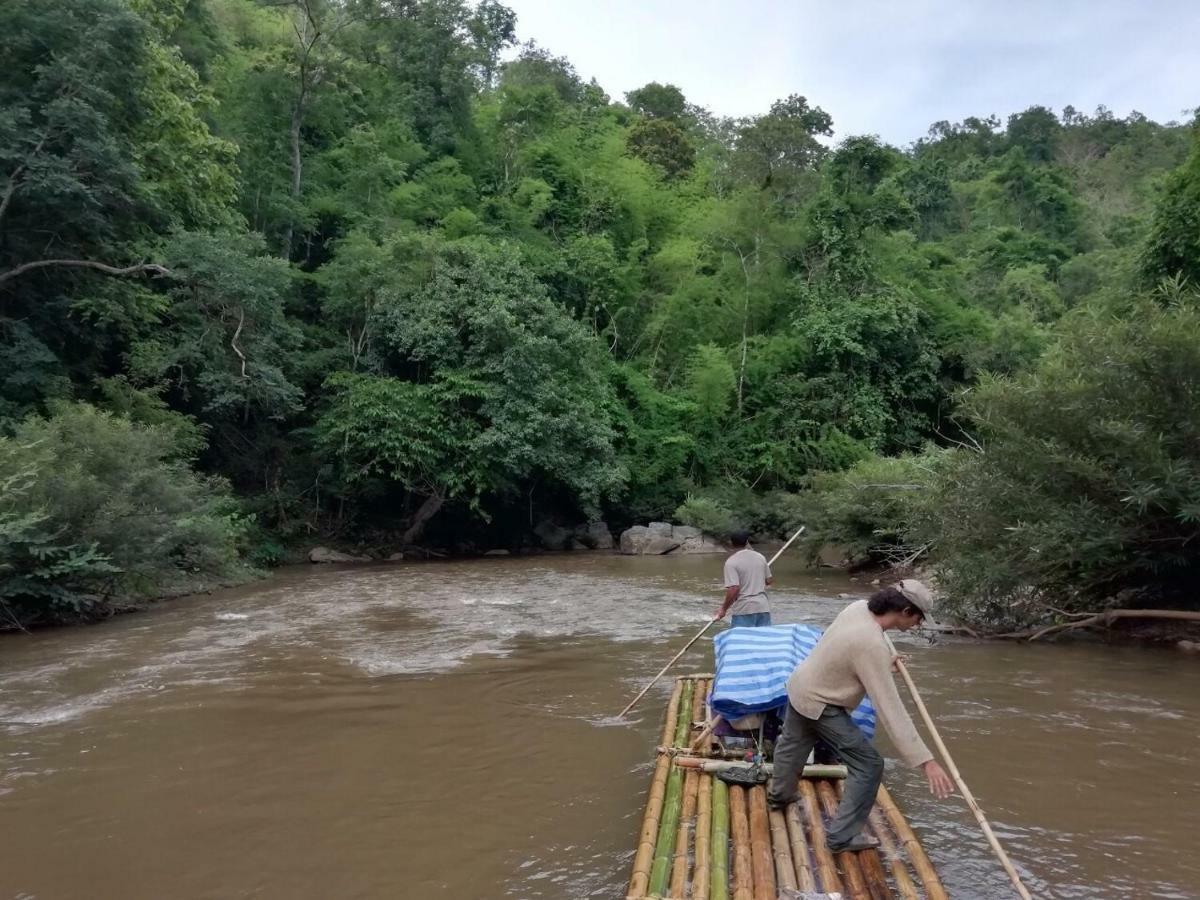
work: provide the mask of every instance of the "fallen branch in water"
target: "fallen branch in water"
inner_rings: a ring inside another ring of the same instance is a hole
[[[1074,621],[1039,627],[1023,631],[989,635],[991,638],[1035,641],[1048,635],[1076,629],[1096,626],[1109,627],[1118,619],[1162,619],[1182,621],[1200,622],[1200,612],[1156,609],[1148,610],[1126,609],[1114,609],[1099,613],[1071,614],[1085,616]]]

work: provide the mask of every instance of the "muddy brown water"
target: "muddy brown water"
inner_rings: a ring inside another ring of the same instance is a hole
[[[202,898],[623,898],[669,683],[651,692],[627,722],[612,717],[704,621],[717,603],[719,558],[648,559],[586,554],[463,562],[293,569],[241,589],[173,602],[96,626],[0,638],[0,897],[30,900]],[[912,671],[961,768],[1036,896],[1064,898],[1200,898],[1200,661],[1168,649],[1018,645],[910,641]],[[888,781],[956,898],[1009,898],[1006,880],[961,800],[932,801],[915,775],[890,758]],[[775,620],[827,623],[841,606],[868,587],[839,575],[816,575],[786,562],[777,567]],[[711,642],[693,649],[680,670],[711,671]]]

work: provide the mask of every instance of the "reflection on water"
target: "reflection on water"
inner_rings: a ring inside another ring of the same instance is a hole
[[[61,898],[357,897],[558,898],[622,897],[669,681],[650,692],[628,721],[612,716],[711,614],[719,598],[719,558],[627,558],[603,555],[560,555],[539,558],[290,570],[263,584],[171,604],[96,626],[0,639],[0,897]],[[967,779],[1037,895],[1071,898],[1200,897],[1200,862],[1192,850],[1200,821],[1196,716],[1200,665],[1181,653],[1135,648],[1026,646],[917,641],[910,666]],[[956,897],[1009,897],[1007,882],[962,802],[931,800],[916,776],[894,763],[889,779]],[[777,566],[776,620],[825,623],[865,585],[834,575],[816,577],[784,562]],[[702,641],[680,670],[711,670],[711,643]]]

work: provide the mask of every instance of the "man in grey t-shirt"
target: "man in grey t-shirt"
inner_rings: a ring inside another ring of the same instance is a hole
[[[727,612],[732,612],[731,626],[735,627],[748,626],[767,626],[771,624],[770,609],[766,588],[773,580],[768,562],[763,555],[749,547],[749,534],[744,531],[736,531],[729,537],[735,551],[724,563],[725,598],[722,605],[716,614],[717,619],[723,618]]]

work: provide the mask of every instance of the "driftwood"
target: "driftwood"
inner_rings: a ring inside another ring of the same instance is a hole
[[[989,636],[999,639],[1009,639],[1034,641],[1049,635],[1071,630],[1096,626],[1109,627],[1117,620],[1126,619],[1155,619],[1200,622],[1200,612],[1156,609],[1143,610],[1133,609],[1114,609],[1098,613],[1070,614],[1077,617],[1074,621],[1039,627],[1023,631],[998,634]]]

